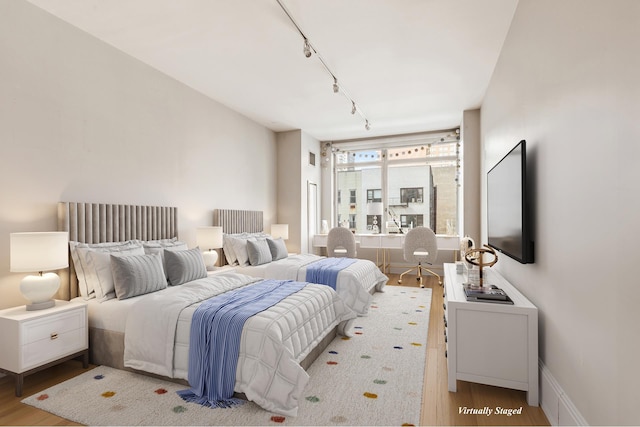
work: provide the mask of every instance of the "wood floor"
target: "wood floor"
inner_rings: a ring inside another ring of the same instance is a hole
[[[447,386],[447,367],[444,353],[443,290],[435,278],[430,277],[425,280],[425,286],[433,290],[428,339],[421,425],[550,425],[541,408],[527,406],[525,392],[459,381],[457,385],[458,393],[449,393]],[[20,403],[21,398],[15,397],[13,378],[5,377],[0,379],[0,425],[77,425],[77,424],[51,414]],[[62,364],[42,371],[25,378],[23,396],[29,396],[53,385],[73,377],[85,371],[79,361],[69,361]],[[475,409],[503,407],[507,408],[522,409],[522,413],[510,416],[502,415],[464,415],[464,407]],[[405,276],[402,286],[418,286],[414,276]],[[397,284],[397,275],[390,275],[389,287]]]

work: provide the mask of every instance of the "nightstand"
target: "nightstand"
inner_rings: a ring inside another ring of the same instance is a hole
[[[34,311],[27,311],[24,306],[0,310],[0,371],[16,377],[16,396],[21,396],[25,376],[70,359],[82,356],[83,367],[88,368],[88,342],[87,307],[85,303],[56,300],[56,305],[52,308]]]

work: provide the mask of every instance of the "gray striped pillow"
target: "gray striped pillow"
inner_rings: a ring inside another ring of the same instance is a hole
[[[111,256],[111,266],[113,277],[115,292],[118,299],[125,299],[140,295],[157,291],[166,288],[167,284],[163,269],[161,257],[158,253],[149,255]]]
[[[175,286],[191,281],[202,278],[207,277],[207,271],[200,249],[197,247],[193,249],[177,251],[165,250],[164,252],[165,266],[170,285]]]
[[[266,239],[259,239],[255,241],[247,241],[247,249],[249,261],[252,266],[259,265],[271,262],[273,260],[269,245]]]

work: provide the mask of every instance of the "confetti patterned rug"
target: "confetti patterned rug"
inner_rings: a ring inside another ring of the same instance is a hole
[[[352,338],[348,339],[338,336],[308,369],[311,379],[305,390],[298,417],[283,417],[264,410],[251,402],[229,409],[212,409],[184,401],[175,393],[185,386],[128,372],[101,366],[27,398],[22,402],[73,421],[89,425],[301,425],[419,425],[422,397],[431,290],[397,286],[387,286],[384,293],[375,293],[368,316],[356,319]]]

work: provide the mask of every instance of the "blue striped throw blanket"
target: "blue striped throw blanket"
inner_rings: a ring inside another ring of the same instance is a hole
[[[244,324],[248,318],[276,304],[288,296],[302,289],[307,283],[277,280],[265,280],[259,283],[228,292],[205,301],[195,310],[191,322],[188,378],[191,389],[177,391],[185,401],[197,403],[207,407],[226,408],[235,406],[245,401],[233,397],[241,336]]]
[[[306,271],[306,281],[311,283],[324,284],[330,286],[335,290],[336,288],[337,277],[340,271],[354,263],[357,259],[349,258],[325,258],[308,265]]]

